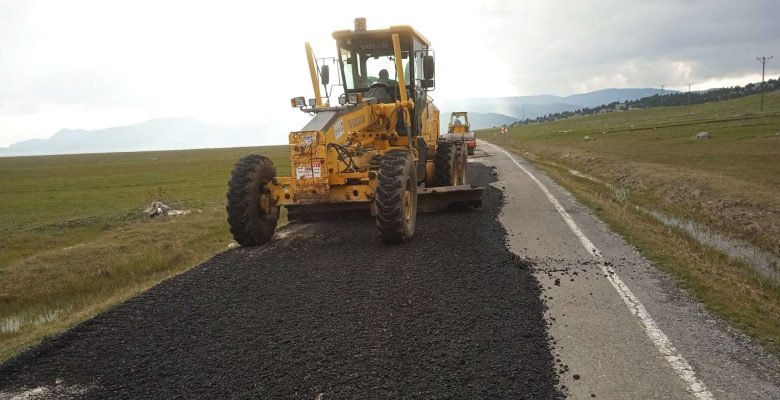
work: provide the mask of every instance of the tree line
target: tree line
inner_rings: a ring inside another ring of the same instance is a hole
[[[678,106],[692,104],[699,104],[717,101],[733,99],[761,93],[762,89],[767,92],[780,89],[780,79],[770,79],[762,85],[761,83],[749,83],[743,87],[739,86],[715,89],[698,92],[674,92],[662,95],[658,94],[638,99],[621,102],[617,101],[594,107],[587,107],[577,110],[552,113],[532,119],[530,118],[513,122],[510,126],[551,121],[577,116],[591,115],[610,112],[666,106]]]

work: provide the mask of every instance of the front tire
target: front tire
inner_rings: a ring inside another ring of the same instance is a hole
[[[271,160],[266,157],[252,154],[242,158],[235,165],[228,185],[226,210],[231,233],[236,242],[243,246],[257,246],[267,243],[273,236],[279,217],[279,206],[273,204],[270,190],[267,186],[276,175],[276,171]]]
[[[416,170],[412,153],[402,150],[391,150],[384,154],[381,160],[378,179],[378,183],[374,200],[376,213],[375,220],[379,235],[383,242],[390,244],[397,244],[409,241],[413,236],[416,224],[417,204],[417,183]]]

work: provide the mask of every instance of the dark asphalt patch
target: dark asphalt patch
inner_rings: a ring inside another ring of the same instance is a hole
[[[265,247],[229,251],[106,312],[0,366],[0,393],[60,384],[93,387],[84,398],[298,398],[310,399],[371,398],[560,398],[554,362],[548,342],[541,291],[528,263],[515,257],[505,247],[505,231],[496,218],[504,197],[498,189],[487,187],[481,210],[421,215],[413,242],[399,246],[382,245],[371,219],[320,222],[285,228],[291,233]],[[489,167],[469,163],[472,182],[484,185],[495,180]]]

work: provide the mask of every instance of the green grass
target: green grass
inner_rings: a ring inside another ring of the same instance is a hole
[[[780,91],[766,93],[765,112],[758,113],[758,96],[685,107],[669,107],[611,113],[511,128],[508,137],[502,137],[493,130],[484,131],[482,136],[534,157],[549,160],[630,189],[632,202],[643,206],[659,208],[679,218],[695,220],[730,237],[746,241],[780,257],[780,128]],[[692,139],[700,131],[710,132],[712,139]]]
[[[658,211],[675,218],[694,222],[724,236],[750,244],[776,257],[780,257],[780,91],[767,93],[764,113],[758,111],[760,97],[756,96],[685,107],[667,107],[610,113],[510,128],[509,135],[502,135],[496,130],[481,131],[477,136],[507,147],[529,159],[598,213],[601,218],[660,266],[673,274],[701,300],[706,307],[765,344],[769,350],[780,355],[780,284],[760,276],[744,263],[696,242],[685,233],[665,226],[630,205]],[[569,170],[576,170],[596,178],[600,183],[572,175]],[[708,131],[712,139],[695,139],[696,132]]]
[[[231,167],[240,157],[250,153],[264,154],[273,159],[279,175],[289,175],[289,155],[287,145],[274,147],[55,156],[0,158],[0,266],[0,362],[49,335],[55,334],[170,277],[182,272],[226,248],[232,240],[225,219],[224,200]],[[175,208],[192,210],[188,215],[151,219],[144,217],[141,212],[154,200],[160,200]]]

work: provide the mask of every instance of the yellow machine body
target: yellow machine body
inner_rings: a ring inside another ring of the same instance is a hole
[[[470,131],[470,124],[469,124],[467,112],[453,112],[451,115],[449,124],[448,125],[448,133],[458,133],[462,134]]]
[[[320,96],[321,72],[316,69],[316,62],[309,44],[305,46],[315,98],[308,102],[309,107],[297,105],[303,111],[313,114],[313,118],[302,130],[289,133],[291,176],[274,178],[267,186],[271,193],[272,202],[269,206],[286,206],[289,215],[358,209],[372,209],[378,178],[377,163],[386,152],[401,149],[413,153],[419,188],[418,195],[435,194],[441,199],[444,192],[469,191],[471,199],[480,198],[482,189],[473,189],[455,182],[451,188],[426,189],[434,186],[435,156],[441,141],[439,129],[439,110],[427,95],[428,88],[432,88],[432,78],[427,82],[421,70],[423,66],[422,58],[430,51],[430,42],[409,26],[396,26],[388,29],[369,31],[336,31],[333,35],[341,47],[360,41],[367,49],[380,48],[393,54],[384,56],[393,59],[396,71],[407,71],[397,75],[397,98],[390,102],[365,96],[371,92],[346,85],[343,104],[333,107]],[[342,79],[349,82],[351,77],[344,70],[358,55],[340,60]],[[420,208],[423,212],[432,209],[423,203]],[[465,160],[462,173],[461,183],[465,182]],[[415,69],[414,76],[409,76],[411,67]],[[402,60],[407,60],[407,66],[402,65]],[[400,90],[408,85],[409,90]],[[452,198],[460,197],[455,193]]]
[[[334,111],[319,113],[309,125],[317,129],[317,124],[328,125],[325,130],[306,130],[291,132],[289,136],[291,168],[291,177],[277,177],[271,188],[274,198],[279,205],[290,206],[350,202],[370,202],[373,198],[377,175],[371,171],[373,160],[391,149],[408,149],[410,136],[399,135],[394,131],[386,129],[387,125],[396,126],[398,117],[397,110],[404,105],[400,104],[375,104],[361,103],[352,110],[342,113]],[[422,136],[434,146],[438,135],[438,109],[430,102],[426,107],[426,130]],[[351,158],[355,165],[349,165],[339,158],[337,152],[332,149],[332,144],[343,145],[353,142],[359,150]],[[432,178],[433,160],[425,160],[429,167]],[[409,100],[407,108],[414,105]],[[417,162],[419,157],[415,152]]]

